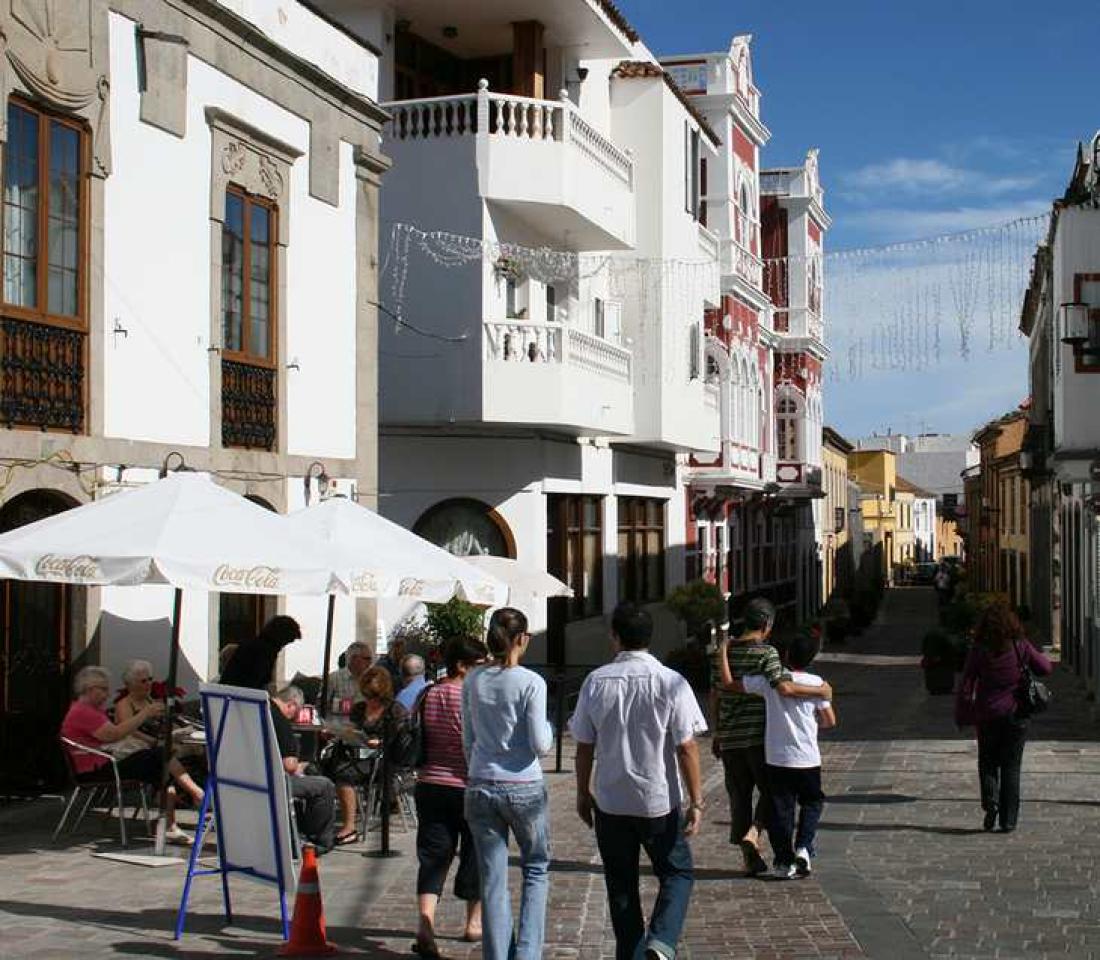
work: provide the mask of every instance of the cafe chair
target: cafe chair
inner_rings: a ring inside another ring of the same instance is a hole
[[[107,808],[105,817],[109,817],[117,805],[121,845],[127,847],[126,820],[124,802],[124,790],[131,789],[137,791],[141,806],[135,806],[133,815],[135,819],[139,810],[143,812],[148,831],[152,822],[146,794],[146,785],[140,781],[120,778],[117,759],[110,753],[83,745],[65,737],[60,737],[61,746],[72,791],[51,838],[55,842],[82,797],[83,803],[77,816],[69,828],[69,833],[76,830],[98,797],[110,800],[113,794],[114,800]],[[94,779],[78,779],[72,756],[78,753],[92,755],[109,761],[99,768]]]
[[[359,793],[359,813],[364,834],[380,823],[383,795],[381,773],[383,765],[380,757],[372,768],[370,777]],[[411,824],[415,826],[417,822],[414,803],[412,798],[416,780],[414,769],[399,769],[391,770],[394,782],[393,795],[401,821],[402,830],[407,833]]]

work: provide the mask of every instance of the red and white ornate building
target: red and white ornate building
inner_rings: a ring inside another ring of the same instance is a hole
[[[760,153],[771,134],[760,118],[760,94],[752,78],[751,36],[737,36],[727,51],[665,58],[662,64],[716,131],[723,145],[705,173],[703,192],[706,226],[721,238],[721,306],[706,313],[705,346],[708,409],[719,453],[693,455],[687,491],[688,576],[703,576],[715,581],[731,598],[734,611],[751,596],[766,595],[780,607],[783,618],[794,622],[813,615],[820,606],[821,483],[824,340],[822,248],[830,220],[824,209],[815,150],[810,150],[801,166],[761,170]]]

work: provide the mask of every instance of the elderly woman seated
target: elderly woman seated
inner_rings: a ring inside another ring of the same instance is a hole
[[[158,787],[162,784],[163,750],[154,744],[150,737],[139,733],[142,726],[158,720],[164,715],[164,703],[148,700],[125,719],[111,720],[105,710],[110,694],[110,674],[99,666],[87,666],[78,672],[74,684],[75,697],[61,725],[61,735],[77,744],[108,753],[117,752],[119,774],[122,779],[134,780]],[[77,781],[94,782],[104,779],[108,760],[85,751],[69,749]],[[174,758],[169,761],[169,770],[175,783],[192,797],[198,805],[204,793],[179,762]],[[169,791],[165,804],[168,829],[166,838],[175,842],[188,842],[190,838],[174,821],[174,791]]]

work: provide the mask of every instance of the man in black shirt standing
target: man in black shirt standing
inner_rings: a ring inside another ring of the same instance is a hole
[[[297,687],[289,686],[277,692],[271,699],[271,713],[277,744],[290,785],[292,798],[301,802],[301,812],[297,819],[301,835],[315,846],[318,854],[326,853],[334,847],[336,830],[335,785],[328,777],[305,774],[306,764],[298,758],[298,745],[290,721],[304,701],[303,693]]]

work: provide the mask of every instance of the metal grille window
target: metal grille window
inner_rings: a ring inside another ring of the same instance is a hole
[[[664,542],[665,538],[664,501],[659,499],[620,497],[618,501],[618,523],[619,589],[620,598],[640,603],[658,601],[664,596]],[[721,564],[722,545],[716,539],[717,563]]]
[[[81,432],[85,421],[85,393],[87,233],[87,134],[82,124],[47,112],[14,97],[7,104],[8,133],[4,151],[2,225],[2,328],[0,332],[0,419],[4,424]]]
[[[253,196],[234,186],[227,190],[222,236],[223,445],[274,450],[276,436],[276,289],[275,266],[276,209],[269,201]]]
[[[599,615],[602,611],[603,562],[601,517],[603,502],[601,497],[582,495],[548,495],[547,500],[547,526],[548,570],[572,588],[574,595],[568,606],[570,620]]]

